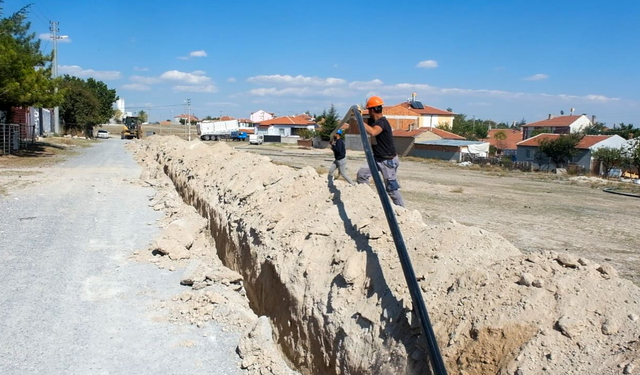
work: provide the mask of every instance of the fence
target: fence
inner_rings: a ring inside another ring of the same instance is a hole
[[[35,125],[19,124],[0,124],[0,155],[4,155],[14,153],[35,143],[36,137],[36,132]]]

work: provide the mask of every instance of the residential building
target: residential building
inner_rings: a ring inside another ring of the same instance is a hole
[[[259,110],[250,114],[250,121],[254,123],[258,123],[269,120],[276,118],[274,113],[270,113],[263,110]]]
[[[458,162],[462,162],[465,155],[480,157],[487,157],[489,152],[489,143],[481,141],[455,140],[446,139],[415,142],[413,148],[409,151],[408,155],[422,158],[437,159]]]
[[[549,114],[548,119],[528,124],[522,126],[523,136],[522,141],[532,137],[534,132],[541,129],[545,129],[545,133],[562,134],[567,134],[581,131],[592,124],[586,115],[579,115],[559,116],[555,117]]]
[[[445,126],[452,127],[454,118],[456,114],[452,112],[425,105],[416,100],[416,94],[414,93],[411,98],[406,102],[398,104],[398,105],[411,111],[419,116],[419,120],[418,127],[424,127],[435,128],[439,126]]]
[[[586,171],[590,171],[593,173],[599,173],[599,163],[595,163],[591,153],[602,147],[620,148],[628,142],[625,139],[617,135],[585,135],[576,146],[578,153],[565,164],[572,165],[577,165],[581,167]],[[517,162],[531,162],[534,169],[552,169],[556,167],[545,155],[538,156],[539,147],[543,140],[554,140],[561,136],[561,134],[554,134],[544,133],[517,143]]]
[[[180,120],[185,120],[185,121],[190,118],[192,122],[195,121],[197,122],[200,121],[197,117],[192,114],[191,115],[185,114],[179,114],[181,115],[174,116],[173,121],[174,124],[180,124]]]
[[[496,156],[515,156],[517,152],[517,145],[523,138],[523,132],[515,129],[492,129],[488,131],[488,137],[481,140],[489,143],[490,145],[496,148]],[[497,134],[498,138],[495,138]]]
[[[396,106],[384,107],[383,113],[389,122],[393,130],[413,130],[419,128],[420,119],[420,115],[400,105],[394,105]],[[368,110],[365,109],[361,111],[364,120],[367,121],[369,117]]]
[[[415,143],[428,141],[445,139],[454,140],[465,140],[465,138],[456,134],[452,133],[436,128],[431,129],[429,128],[421,128],[409,131],[405,130],[394,130],[393,134],[395,147],[398,154],[402,156],[405,156],[409,154],[413,148]]]
[[[318,125],[310,119],[312,118],[303,114],[303,115],[279,117],[257,123],[257,134],[261,134],[267,136],[275,136],[286,137],[297,136],[300,131],[304,129],[311,130],[315,130]]]

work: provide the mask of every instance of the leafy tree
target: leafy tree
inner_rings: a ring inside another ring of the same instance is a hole
[[[571,158],[577,154],[578,150],[575,148],[583,136],[575,133],[571,134],[561,135],[554,139],[546,139],[542,140],[539,147],[539,151],[543,153],[554,163],[556,168],[558,168]]]
[[[187,122],[186,118],[181,118],[180,117],[179,122],[181,125],[185,125]]]
[[[214,118],[212,116],[208,115],[202,120],[214,120]]]
[[[544,164],[547,168],[544,168],[548,170],[548,157],[544,153],[539,150],[535,152],[533,157],[536,163],[538,164],[538,168],[541,170]]]
[[[603,134],[606,128],[605,123],[599,122],[595,122],[584,129],[585,134],[590,135],[594,135]]]
[[[137,114],[137,116],[140,122],[143,123],[148,121],[148,113],[143,110],[140,110]]]
[[[53,107],[61,103],[63,93],[55,93],[55,87],[58,81],[51,78],[51,67],[52,55],[43,55],[40,51],[40,41],[35,37],[35,33],[30,33],[30,23],[26,21],[30,4],[24,7],[8,17],[3,17],[2,5],[4,1],[0,0],[0,111],[10,112],[12,106],[34,106]]]
[[[524,117],[523,119],[522,117],[521,121],[516,124],[519,127],[521,127],[527,124],[527,122]]]
[[[637,140],[633,141],[631,146],[627,151],[627,156],[628,164],[635,167],[636,171],[640,178],[640,139],[635,139]]]
[[[504,122],[501,122],[496,125],[497,130],[498,129],[509,129],[510,127],[510,125]]]
[[[624,154],[622,148],[601,147],[592,153],[592,157],[596,159],[601,162],[604,170],[605,177],[608,177],[611,170],[615,167],[621,166],[623,162]]]
[[[114,112],[113,118],[117,121],[115,122],[119,124],[122,122],[123,114],[119,109],[116,109]]]
[[[330,139],[331,134],[339,124],[339,115],[333,103],[328,111],[325,110],[321,115],[321,120],[317,122],[320,124],[320,129],[318,132],[319,136],[325,141]]]
[[[91,129],[95,125],[106,123],[114,115],[115,111],[112,107],[113,103],[117,98],[114,90],[109,88],[102,82],[89,78],[86,82],[81,78],[65,75],[60,82],[61,91],[65,97],[60,106],[60,116],[67,130],[73,129],[78,130],[84,129],[88,135],[93,133]]]
[[[499,131],[494,134],[494,139],[496,139],[496,148],[502,150],[504,150],[506,146],[505,141],[507,139],[507,135],[505,131]]]
[[[311,139],[315,137],[316,136],[316,132],[308,129],[302,129],[297,132],[297,135],[299,135],[301,139]]]
[[[64,125],[67,130],[81,130],[102,123],[100,115],[101,105],[99,101],[81,78],[65,76],[61,83],[61,89],[64,93],[64,100],[60,107],[60,117]]]
[[[107,85],[102,81],[98,81],[92,78],[88,78],[86,82],[86,86],[93,94],[99,102],[100,106],[99,107],[98,115],[100,119],[99,123],[106,123],[112,117],[114,112],[113,105],[114,102],[119,99],[115,89],[109,89]]]

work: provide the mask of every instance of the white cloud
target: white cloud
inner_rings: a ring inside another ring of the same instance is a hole
[[[167,81],[178,82],[189,84],[201,84],[210,82],[211,78],[206,76],[204,71],[195,71],[191,73],[183,72],[176,70],[172,70],[164,73],[160,76],[160,78]]]
[[[118,71],[98,71],[91,69],[84,69],[79,66],[75,65],[68,66],[66,65],[60,65],[58,68],[58,72],[61,74],[67,74],[79,77],[84,78],[92,77],[99,80],[115,80],[121,78],[121,73]]]
[[[247,79],[248,82],[258,84],[279,84],[297,86],[301,86],[305,85],[312,86],[337,86],[346,84],[348,82],[343,79],[330,77],[325,79],[317,77],[308,77],[300,75],[296,76],[286,75],[259,75]]]
[[[126,90],[141,91],[146,91],[151,90],[151,87],[148,86],[144,84],[138,83],[134,83],[130,84],[126,84],[122,86],[122,89]]]
[[[203,50],[196,50],[198,51],[193,51],[188,55],[191,57],[207,57],[207,53]]]
[[[227,80],[227,82],[233,83],[236,82],[236,78],[232,77],[229,77]]]
[[[177,91],[186,92],[209,93],[214,93],[218,91],[216,86],[211,84],[209,85],[182,85],[174,86],[173,89]]]
[[[420,62],[415,66],[419,68],[424,68],[428,69],[433,68],[437,68],[438,66],[438,64],[436,60],[425,60]]]
[[[51,41],[52,40],[51,35],[52,34],[46,33],[42,33],[39,35],[39,39]],[[65,38],[60,38],[58,39],[58,43],[71,43],[71,38],[67,37]]]
[[[293,87],[281,89],[273,87],[271,88],[262,88],[250,90],[250,94],[254,96],[283,96],[306,97],[314,97],[318,96],[333,97],[345,97],[354,94],[341,88],[331,88],[321,89],[310,87]]]
[[[590,94],[585,97],[587,100],[605,103],[607,102],[614,101],[618,101],[621,99],[619,98],[610,98],[603,95],[598,95]]]
[[[148,85],[156,84],[161,82],[161,79],[160,79],[156,77],[150,77],[134,75],[130,77],[131,81]]]
[[[134,67],[134,70],[137,71],[149,71],[149,68],[145,67],[136,67],[138,66]]]
[[[222,106],[223,107],[229,106],[236,107],[239,105],[237,103],[227,102],[208,102],[204,104],[206,105],[204,106],[218,107]]]
[[[523,80],[528,81],[538,81],[548,79],[549,77],[548,75],[540,73],[536,74],[534,74],[534,75],[523,78]]]
[[[367,81],[354,81],[349,83],[349,88],[357,90],[371,90],[379,87],[383,85],[382,81],[378,79],[373,79],[375,80]]]

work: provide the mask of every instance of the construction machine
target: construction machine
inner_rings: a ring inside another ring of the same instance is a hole
[[[124,120],[123,124],[123,128],[121,132],[121,139],[131,139],[135,138],[140,139],[142,134],[141,123],[138,117],[134,116],[127,116]]]

